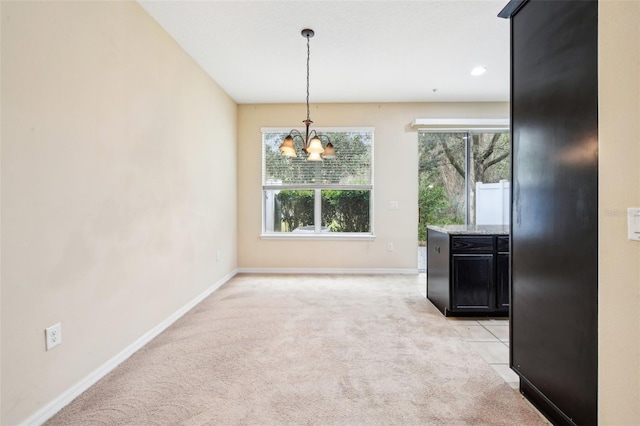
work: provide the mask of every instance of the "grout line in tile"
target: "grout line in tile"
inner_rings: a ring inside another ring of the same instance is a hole
[[[495,338],[497,342],[501,343],[509,349],[509,341],[503,341],[486,327],[486,325],[504,325],[509,326],[508,322],[504,323],[500,322],[497,324],[490,324],[482,323],[486,321],[471,319],[447,318],[448,323],[453,326],[460,325],[480,325]],[[479,357],[490,366],[497,365],[509,366],[509,362],[505,363],[504,362],[492,363],[485,360],[480,354],[476,352]],[[519,388],[519,382],[508,382],[505,378],[505,383],[512,387],[513,389],[518,390]],[[468,343],[491,343],[486,340],[466,340],[460,336],[462,340],[466,341]]]

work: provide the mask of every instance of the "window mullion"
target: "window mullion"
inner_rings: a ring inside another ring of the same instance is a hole
[[[321,193],[321,189],[315,189],[314,210],[314,233],[321,233],[322,221],[321,222],[322,215],[321,208],[322,200]]]
[[[471,219],[470,214],[471,212],[470,207],[471,179],[470,181],[471,165],[471,133],[467,130],[465,141],[465,190],[466,194],[465,199],[465,224],[469,225]]]

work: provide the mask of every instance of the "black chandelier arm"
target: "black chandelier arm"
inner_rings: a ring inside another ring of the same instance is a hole
[[[317,137],[318,138],[322,141],[331,142],[331,139],[326,135],[317,133],[315,129],[310,130],[309,135],[308,133],[308,138],[305,139],[305,137],[301,132],[296,129],[292,129],[287,136],[291,136],[293,139],[298,138],[302,139],[303,143],[308,140],[310,141],[313,137]]]
[[[325,142],[327,143],[331,143],[331,141],[329,137],[327,135],[323,134],[318,134],[315,129],[312,129],[309,137],[309,141],[314,137],[318,138],[321,142],[321,143]]]
[[[327,135],[323,134],[318,134],[315,129],[312,129],[309,134],[308,139],[309,142],[312,138],[316,137],[321,140],[321,142],[327,141],[325,142],[330,143],[331,143],[331,141],[329,137]]]
[[[302,133],[295,129],[293,129],[289,132],[289,136],[290,136],[295,139],[296,137],[301,138],[304,144],[305,139]]]
[[[331,142],[330,138],[326,135],[322,134],[318,134],[316,135],[322,142],[325,138],[327,143],[331,143]]]
[[[306,138],[302,133],[295,129],[290,131],[289,135],[294,138],[298,137],[302,139],[304,145],[308,144],[309,141],[315,137],[319,138],[323,142],[331,143],[331,139],[326,135],[317,133],[315,129],[310,130]]]

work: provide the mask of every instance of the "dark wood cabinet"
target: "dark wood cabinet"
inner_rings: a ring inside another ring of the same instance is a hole
[[[427,249],[427,298],[447,316],[490,316],[503,316],[508,314],[509,306],[509,269],[508,236],[500,235],[471,235],[451,234],[428,228]],[[506,246],[503,244],[506,237]]]
[[[500,15],[511,18],[511,67],[512,197],[511,262],[510,361],[512,369],[520,376],[520,390],[555,425],[598,425],[598,234],[599,207],[598,193],[598,1],[571,1],[513,0]]]

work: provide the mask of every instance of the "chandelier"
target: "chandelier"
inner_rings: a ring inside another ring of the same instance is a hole
[[[307,118],[302,122],[306,125],[306,130],[304,135],[295,129],[291,130],[288,135],[284,138],[283,142],[279,148],[283,156],[292,157],[298,157],[296,153],[295,140],[302,140],[302,152],[307,156],[306,161],[321,161],[324,159],[336,158],[336,152],[328,136],[320,134],[317,134],[315,130],[308,129],[313,122],[310,118],[309,97],[309,64],[310,54],[309,39],[314,36],[314,31],[310,29],[303,29],[301,35],[307,39],[307,67],[306,96]],[[322,142],[324,138],[327,143],[323,149]]]

